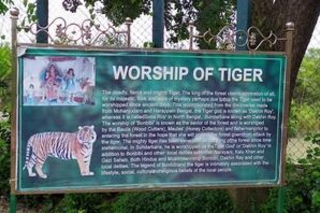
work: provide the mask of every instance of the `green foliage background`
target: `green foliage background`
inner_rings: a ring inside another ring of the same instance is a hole
[[[189,38],[188,28],[189,22],[193,22],[200,34],[202,34],[209,29],[212,29],[214,34],[223,27],[233,22],[235,11],[236,0],[230,0],[228,1],[220,0],[211,1],[203,0],[183,1],[169,0],[164,0],[164,23],[166,30],[170,32],[170,35],[167,41],[173,43]],[[102,13],[115,25],[119,25],[125,22],[125,18],[129,17],[134,20],[142,14],[153,16],[152,9],[152,0],[118,0],[116,1],[103,1]],[[216,48],[214,43],[208,45],[204,42],[200,41],[200,48]],[[99,0],[85,0],[86,7],[95,5],[93,4]]]
[[[34,196],[19,196],[18,202],[25,203],[25,206],[41,208],[43,212],[153,212],[176,212],[177,209],[188,212],[188,209],[201,209],[205,212],[236,212],[232,202],[226,191],[222,190],[198,190],[194,191],[171,191],[159,192],[117,193],[111,194],[107,193],[95,194],[78,194]],[[320,150],[319,145],[320,137],[318,133],[307,136],[305,140],[311,142],[315,145],[309,149],[306,158],[299,160],[300,167],[290,161],[288,162],[286,196],[286,212],[305,212],[316,213],[320,211],[320,162]],[[319,66],[317,61],[319,49],[311,50],[311,55],[307,55],[301,68],[306,70],[301,72],[301,76],[299,77],[290,119],[291,127],[295,130],[294,134],[305,133],[310,131],[315,132],[320,128],[308,124],[314,122],[318,122],[319,114],[318,102],[319,91],[311,88],[319,88],[319,71]],[[1,196],[9,197],[10,153],[10,124],[9,120],[2,120],[0,124],[0,189]],[[1,46],[0,51],[1,56],[0,60],[1,95],[1,100],[10,100],[10,50],[7,46]],[[258,212],[265,213],[270,212],[274,212],[277,201],[278,191],[275,189],[270,191],[270,197],[266,203],[260,207]],[[1,111],[8,111],[10,108],[10,101],[1,105]],[[307,77],[308,81],[304,81]],[[301,99],[302,96],[306,98]]]
[[[225,190],[194,190],[190,191],[178,191],[156,192],[150,192],[128,193],[120,195],[113,207],[114,212],[122,213],[131,212],[164,212],[168,213],[185,212],[192,212],[215,213],[230,213],[235,212],[231,198],[229,196]]]
[[[13,1],[11,0],[3,0],[1,1],[0,2],[0,14],[3,14],[9,9],[8,5],[13,3]]]
[[[290,125],[290,137],[296,137],[303,136],[308,133],[312,132],[316,132],[320,130],[320,69],[319,58],[320,60],[320,49],[315,48],[309,49],[304,58],[302,64],[300,68],[299,75],[296,83],[291,106]]]
[[[11,89],[10,91],[11,83],[11,59],[12,61],[11,55],[11,51],[8,45],[1,45],[0,43],[0,111],[6,115],[10,112],[11,107]]]

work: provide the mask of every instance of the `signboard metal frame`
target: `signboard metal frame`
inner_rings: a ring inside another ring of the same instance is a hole
[[[12,48],[13,52],[13,58],[14,62],[12,66],[14,83],[13,86],[14,90],[13,92],[15,99],[13,104],[12,127],[11,150],[11,181],[10,179],[12,193],[17,194],[32,194],[55,193],[84,192],[118,191],[160,189],[158,190],[184,188],[213,188],[236,187],[268,187],[284,184],[284,164],[287,139],[287,134],[289,103],[290,75],[291,62],[292,35],[293,29],[293,25],[288,23],[286,38],[282,40],[286,40],[286,52],[274,53],[276,52],[249,52],[245,54],[242,52],[231,52],[196,51],[174,51],[154,49],[143,50],[123,49],[109,49],[97,47],[88,47],[53,45],[42,45],[20,44],[16,43],[16,19],[13,18],[13,30],[12,34],[13,38]],[[257,182],[253,184],[223,184],[205,185],[192,184],[179,186],[175,185],[171,188],[169,183],[162,187],[156,187],[152,184],[149,186],[145,184],[141,186],[139,184],[135,186],[127,188],[128,187],[103,187],[98,190],[96,186],[83,189],[82,185],[75,187],[66,187],[63,189],[59,188],[58,190],[46,189],[37,190],[37,189],[23,191],[17,189],[18,177],[17,173],[18,173],[17,151],[19,148],[19,130],[21,130],[21,124],[19,124],[19,113],[22,105],[21,100],[21,96],[23,92],[19,84],[22,82],[17,72],[20,68],[18,60],[18,50],[21,51],[25,47],[27,49],[58,50],[62,51],[63,54],[58,56],[65,56],[64,53],[69,51],[82,52],[82,53],[87,52],[89,57],[92,52],[104,54],[108,51],[108,54],[123,52],[135,53],[144,52],[154,55],[163,53],[167,53],[171,56],[175,54],[197,54],[222,55],[224,56],[229,55],[233,57],[239,55],[255,56],[260,54],[273,56],[284,55],[287,60],[285,68],[286,69],[283,84],[283,110],[281,118],[282,121],[281,126],[282,135],[281,133],[281,150],[279,154],[280,159],[279,178],[279,182],[272,184],[266,184]]]

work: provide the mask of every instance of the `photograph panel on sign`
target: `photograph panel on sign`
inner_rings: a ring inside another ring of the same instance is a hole
[[[66,106],[89,105],[94,105],[95,103],[93,96],[95,87],[95,59],[90,57],[69,57],[60,56],[56,57],[44,56],[35,56],[31,57],[25,57],[23,60],[24,64],[23,71],[23,106],[48,106],[55,105]]]

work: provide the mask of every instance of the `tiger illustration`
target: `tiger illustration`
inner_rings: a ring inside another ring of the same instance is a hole
[[[96,141],[97,135],[94,129],[94,125],[90,126],[79,126],[78,131],[74,132],[44,132],[35,134],[30,137],[27,144],[26,153],[26,158],[25,165],[23,169],[27,168],[29,177],[35,177],[37,173],[40,178],[47,178],[47,175],[43,173],[42,168],[48,156],[58,158],[63,160],[76,159],[82,176],[89,176],[95,174],[92,172],[90,172],[89,168],[91,159],[93,143]],[[36,173],[33,172],[33,167],[35,166]],[[29,152],[32,147],[32,153]]]

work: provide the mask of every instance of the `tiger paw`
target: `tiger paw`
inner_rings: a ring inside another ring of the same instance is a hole
[[[29,177],[35,177],[36,175],[36,173],[32,172],[30,174],[29,172]]]
[[[47,177],[47,175],[45,174],[39,175],[40,178],[46,179]]]
[[[94,172],[85,172],[87,173],[83,173],[80,175],[85,176],[90,176],[94,175]]]

